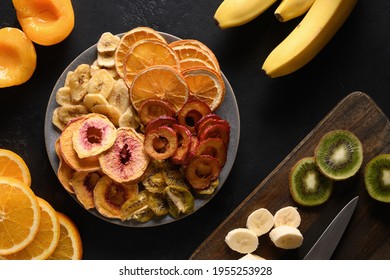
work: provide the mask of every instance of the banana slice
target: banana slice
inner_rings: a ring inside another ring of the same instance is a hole
[[[89,109],[90,111],[94,106],[99,105],[106,105],[110,104],[108,102],[102,95],[98,94],[89,93],[84,97],[83,101],[83,105]]]
[[[65,86],[59,88],[56,94],[56,100],[57,104],[62,105],[75,105],[75,102],[72,101],[71,94],[71,90],[69,87]]]
[[[73,119],[79,117],[80,117],[89,113],[88,109],[85,106],[81,105],[67,105],[56,108],[57,110],[58,108],[57,112],[59,121],[66,125],[67,124]]]
[[[70,76],[71,77],[73,75],[74,71],[68,71],[68,72],[65,79],[64,85],[65,87],[69,87]]]
[[[98,53],[97,58],[97,62],[100,67],[104,67],[111,68],[115,66],[115,52],[104,52],[102,53]]]
[[[297,248],[301,246],[303,242],[303,236],[299,230],[297,228],[289,226],[283,225],[285,226],[280,226],[273,229],[269,234],[270,239],[274,243],[276,247],[284,249],[293,249]]]
[[[88,93],[97,94],[101,94],[104,98],[108,98],[115,83],[115,81],[111,75],[110,75],[106,69],[101,69],[97,71],[96,71],[89,81],[88,86],[88,90],[87,88]]]
[[[121,115],[117,108],[109,104],[99,104],[94,106],[89,110],[94,113],[98,113],[104,115],[117,127],[119,126],[119,120]]]
[[[125,112],[130,105],[130,99],[129,90],[125,83],[123,79],[118,79],[115,83],[112,91],[110,95],[107,100],[108,100],[108,103],[116,107],[120,112],[122,114]]]
[[[73,73],[69,76],[69,80],[68,85],[71,91],[71,98],[73,102],[80,102],[87,93],[88,83],[91,77],[90,72],[90,66],[87,64],[80,64]]]
[[[271,229],[274,225],[274,217],[268,210],[264,208],[261,208],[254,211],[248,216],[246,225],[248,229],[252,231],[258,236],[260,236],[270,231]]]
[[[237,228],[232,230],[226,235],[225,240],[226,244],[233,250],[243,254],[246,254],[254,252],[257,249],[258,245],[258,238],[256,234],[252,231],[246,228]]]
[[[116,36],[109,32],[106,32],[102,34],[98,41],[97,46],[97,50],[99,53],[104,52],[114,52],[116,49],[120,41],[120,37]]]
[[[65,128],[66,124],[61,121],[58,115],[58,109],[61,107],[57,107],[53,112],[52,119],[52,123],[61,131],[63,131]]]
[[[238,259],[240,260],[266,260],[262,257],[252,253],[249,253],[245,255],[242,257]]]
[[[284,225],[293,227],[298,228],[301,222],[301,217],[296,207],[288,206],[280,209],[275,213],[274,217],[274,221],[275,227],[284,226]]]
[[[132,106],[129,106],[124,113],[120,116],[119,121],[119,127],[130,127],[136,129],[140,126],[140,122],[137,119],[136,114]]]

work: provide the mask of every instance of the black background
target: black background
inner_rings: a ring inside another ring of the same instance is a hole
[[[214,23],[213,16],[221,1],[198,0],[194,1],[96,0],[72,0],[76,20],[73,32],[65,41],[53,46],[45,47],[36,45],[38,59],[36,71],[31,79],[23,85],[0,90],[0,147],[12,150],[23,157],[30,169],[33,191],[53,205],[55,209],[68,215],[78,226],[83,241],[84,259],[187,259],[202,242],[316,125],[342,98],[354,91],[362,91],[370,95],[386,114],[390,116],[390,3],[386,0],[366,1],[360,0],[349,18],[336,35],[320,54],[301,70],[284,77],[273,79],[267,77],[261,70],[262,63],[270,52],[299,23],[300,19],[285,23],[278,22],[273,14],[278,2],[262,15],[246,25],[222,31]],[[83,209],[61,186],[50,165],[44,143],[44,117],[49,97],[58,78],[69,63],[88,47],[96,43],[103,32],[122,33],[138,26],[146,26],[184,38],[197,39],[208,45],[215,53],[220,62],[221,68],[233,87],[240,111],[241,125],[240,144],[234,166],[223,188],[207,205],[188,217],[171,224],[150,228],[128,228],[111,224],[97,218]],[[0,28],[8,26],[19,27],[11,1],[3,0],[0,6]]]

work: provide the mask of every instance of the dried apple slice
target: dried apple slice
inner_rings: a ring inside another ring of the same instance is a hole
[[[120,213],[122,205],[127,201],[138,194],[138,185],[134,184],[122,184],[115,182],[110,178],[108,176],[104,175],[97,183],[93,191],[94,202],[96,210],[101,214],[106,217],[111,218],[116,218],[120,219]]]
[[[176,113],[171,105],[166,101],[165,101],[158,99],[146,99],[141,105],[138,112],[139,117],[141,122],[145,125],[146,125],[151,121],[161,116],[165,116],[174,117]]]
[[[178,145],[178,139],[176,134],[174,130],[167,126],[162,126],[154,130],[148,132],[145,137],[145,150],[151,157],[155,159],[160,160],[166,159],[173,155]]]
[[[219,161],[221,168],[225,165],[227,158],[227,149],[222,139],[218,138],[209,138],[200,142],[196,152],[197,155],[207,155],[211,156],[215,158]]]
[[[150,159],[144,148],[144,138],[132,128],[124,128],[117,128],[116,138],[111,148],[101,154],[99,158],[100,165],[104,173],[117,182],[122,183],[132,183],[140,181],[149,163]]]
[[[230,136],[230,128],[229,123],[223,120],[221,120],[217,123],[209,126],[204,129],[199,136],[199,140],[202,141],[209,138],[218,138],[222,139],[222,140],[226,146],[229,144]]]
[[[221,169],[219,163],[217,159],[208,155],[197,155],[199,156],[194,156],[190,159],[186,169],[186,178],[193,188],[199,190],[208,188],[212,182],[218,178]]]
[[[182,165],[186,164],[189,152],[191,141],[191,132],[184,126],[176,124],[174,124],[173,126],[172,124],[172,129],[176,132],[178,140],[178,143],[177,148],[172,156],[171,155],[170,161],[174,164],[178,165]]]
[[[176,119],[174,117],[166,116],[161,116],[149,122],[145,129],[145,134],[146,134],[150,131],[152,131],[162,126],[171,126],[176,123],[177,123]]]
[[[196,125],[199,120],[203,117],[211,113],[211,109],[210,108],[206,103],[199,100],[190,100],[185,103],[178,113],[177,117],[178,121],[178,123],[188,128],[191,132],[192,133],[196,133]]]
[[[73,146],[79,158],[84,158],[98,155],[112,146],[115,140],[116,129],[112,122],[104,115],[91,113],[81,120],[80,124],[78,125],[73,133],[72,140],[73,138]]]

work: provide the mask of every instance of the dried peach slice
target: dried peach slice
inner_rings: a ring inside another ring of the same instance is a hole
[[[59,159],[59,166],[57,171],[57,175],[60,182],[63,187],[70,193],[74,193],[73,187],[69,184],[70,181],[72,177],[75,172],[64,160],[62,157],[60,149],[59,137],[55,143],[55,150],[57,155]]]
[[[116,129],[112,122],[104,115],[91,113],[81,120],[78,126],[74,130],[72,138],[73,142],[73,146],[79,158],[84,158],[98,155],[112,146],[115,141]]]
[[[158,32],[151,28],[147,27],[136,27],[125,33],[121,39],[115,52],[115,66],[118,73],[121,78],[125,77],[124,76],[124,63],[126,59],[129,50],[134,43],[141,40],[148,39],[154,39],[166,43],[166,41]]]
[[[101,154],[99,158],[100,165],[104,173],[117,182],[122,183],[129,183],[138,182],[142,177],[149,163],[150,158],[144,149],[144,137],[137,133],[133,128],[117,128],[116,138],[114,143],[111,148]]]
[[[69,36],[74,27],[74,13],[71,0],[14,0],[12,1],[17,13],[17,18],[24,31],[31,40],[36,43],[45,46],[57,44]]]
[[[37,57],[34,45],[33,44],[20,29],[8,27],[0,29],[0,88],[2,88],[19,85],[24,83],[31,78],[35,70],[36,66]]]
[[[65,127],[59,138],[59,142],[60,152],[63,159],[66,163],[68,165],[74,170],[79,171],[95,171],[100,169],[99,160],[98,162],[98,157],[91,157],[80,159],[77,154],[73,146],[73,134],[75,130],[80,124],[85,117],[81,117],[74,120]]]
[[[120,218],[120,211],[123,204],[128,200],[137,195],[138,191],[138,185],[134,184],[133,185],[121,184],[114,181],[108,176],[103,176],[97,183],[93,191],[94,203],[96,208],[99,213],[106,217],[111,218]]]
[[[98,182],[102,176],[99,172],[90,172],[83,171],[79,172],[75,172],[72,177],[69,183],[72,187],[76,196],[77,200],[83,205],[85,209],[90,209],[94,208],[93,190]]]

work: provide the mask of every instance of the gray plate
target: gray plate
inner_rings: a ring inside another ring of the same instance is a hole
[[[215,113],[228,121],[231,127],[230,136],[230,141],[227,156],[227,162],[223,168],[219,178],[220,182],[217,188],[213,194],[203,199],[195,198],[195,212],[207,203],[220,189],[226,180],[234,163],[238,147],[240,134],[240,120],[238,107],[233,90],[224,74],[222,74],[226,88],[225,98],[223,102]],[[64,71],[59,78],[51,94],[47,107],[45,119],[44,135],[46,148],[51,165],[55,173],[57,173],[59,162],[55,150],[55,142],[59,137],[61,132],[52,124],[52,117],[54,109],[59,106],[56,102],[56,93],[64,84],[67,73],[76,69],[78,65],[85,63],[91,65],[97,58],[96,44],[86,50],[75,59]],[[114,224],[130,227],[150,227],[157,226],[173,222],[183,218],[189,215],[183,215],[177,219],[173,218],[169,215],[154,218],[150,221],[146,223],[140,223],[132,221],[127,221],[123,222],[117,219],[112,219],[104,217],[94,209],[88,211],[97,217]],[[159,32],[169,43],[180,39],[178,37],[165,33]],[[78,202],[77,198],[72,193],[70,195]],[[123,34],[119,34],[121,37]]]

